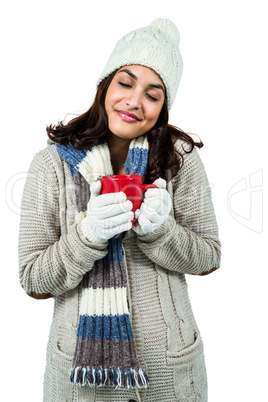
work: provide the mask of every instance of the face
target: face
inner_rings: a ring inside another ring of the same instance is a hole
[[[119,69],[112,80],[108,89],[105,100],[105,108],[108,118],[109,131],[118,137],[130,140],[138,137],[144,134],[152,128],[157,121],[165,99],[165,87],[160,77],[151,69],[147,67],[138,65],[125,66]]]

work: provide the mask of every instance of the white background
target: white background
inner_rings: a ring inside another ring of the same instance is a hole
[[[170,115],[170,122],[187,132],[198,134],[206,146],[200,151],[213,192],[213,198],[222,244],[222,268],[211,275],[202,277],[187,276],[191,301],[204,343],[209,383],[209,402],[247,402],[267,400],[267,256],[267,211],[264,207],[267,202],[267,156],[264,151],[267,134],[267,117],[268,69],[267,50],[268,28],[265,1],[230,0],[138,1],[131,2],[50,0],[42,1],[8,1],[1,8],[1,182],[2,239],[1,244],[1,372],[2,392],[7,392],[9,401],[26,400],[30,402],[42,402],[42,388],[47,338],[53,310],[53,300],[39,301],[29,298],[19,285],[17,246],[19,222],[19,208],[26,172],[35,153],[46,146],[46,125],[57,122],[69,113],[80,113],[89,108],[95,93],[95,84],[116,41],[129,31],[147,25],[156,17],[169,18],[179,27],[184,70],[177,97]]]

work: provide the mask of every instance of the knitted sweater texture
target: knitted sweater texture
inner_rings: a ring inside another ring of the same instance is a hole
[[[167,220],[156,231],[139,237],[131,230],[125,233],[123,239],[123,255],[128,277],[128,302],[138,358],[150,378],[149,389],[132,390],[105,388],[76,387],[69,382],[68,375],[76,344],[76,332],[79,316],[79,305],[81,298],[81,281],[85,273],[91,269],[95,262],[106,255],[108,243],[93,243],[86,239],[81,230],[81,224],[75,222],[76,203],[74,185],[68,164],[58,156],[55,145],[49,145],[35,155],[30,167],[22,198],[19,249],[20,282],[25,291],[29,294],[54,296],[54,313],[47,348],[47,358],[44,382],[44,402],[75,401],[117,402],[133,400],[142,402],[207,401],[207,381],[202,339],[190,305],[185,274],[199,275],[220,267],[220,243],[217,224],[211,197],[211,192],[203,164],[196,149],[184,156],[185,161],[181,170],[168,184],[167,188],[173,201],[173,207]],[[181,148],[182,141],[178,139],[176,146]]]

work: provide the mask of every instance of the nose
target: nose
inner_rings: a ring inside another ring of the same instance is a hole
[[[126,105],[127,105],[132,109],[137,110],[142,108],[142,92],[138,90],[135,90],[131,91],[125,100]]]

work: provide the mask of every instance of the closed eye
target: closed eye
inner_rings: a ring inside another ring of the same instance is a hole
[[[147,93],[147,97],[153,101],[158,101],[158,99],[148,94]]]
[[[120,85],[124,87],[131,87],[131,85],[123,83],[124,82],[119,82]]]

